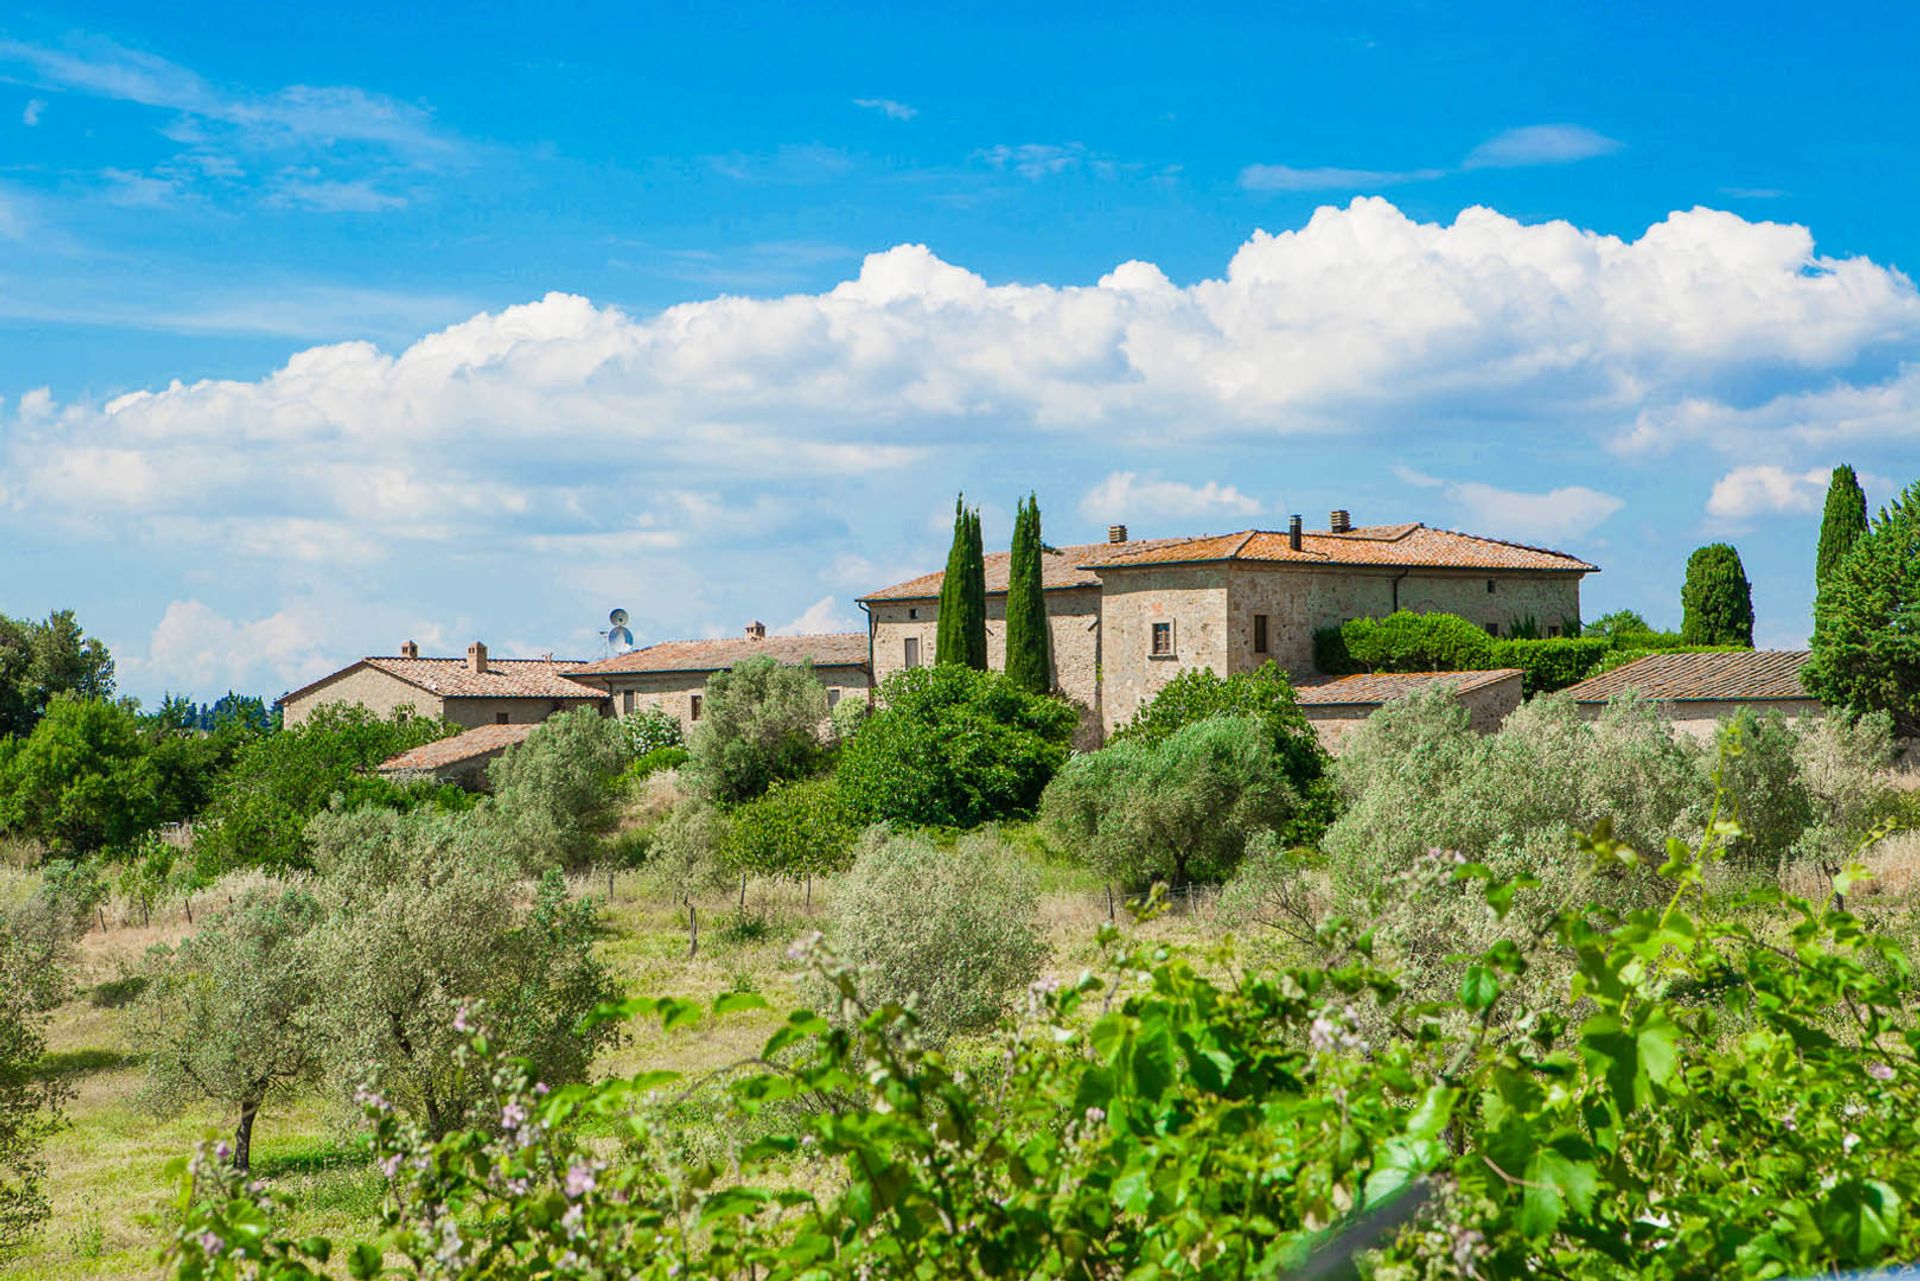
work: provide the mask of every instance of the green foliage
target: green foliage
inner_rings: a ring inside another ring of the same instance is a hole
[[[626,774],[634,780],[644,780],[654,774],[679,769],[691,759],[691,754],[686,748],[678,746],[667,746],[654,749],[634,759],[627,767]]]
[[[874,711],[871,703],[864,697],[844,697],[831,707],[829,718],[833,739],[836,744],[844,744],[856,736]]]
[[[764,794],[732,811],[724,852],[726,865],[741,873],[796,881],[845,869],[851,861],[860,825],[841,800],[833,778],[777,783]]]
[[[784,666],[770,656],[755,656],[713,675],[707,682],[702,720],[694,726],[684,776],[696,792],[725,807],[753,799],[777,781],[807,777],[820,767],[825,756],[818,730],[827,716],[827,693],[808,662],[796,667]]]
[[[1682,593],[1683,620],[1681,634],[1689,645],[1736,645],[1752,648],[1754,620],[1751,587],[1736,549],[1722,542],[1697,548],[1688,559]]]
[[[1604,615],[1585,624],[1581,634],[1591,637],[1603,637],[1617,640],[1629,637],[1637,637],[1654,634],[1654,630],[1638,612],[1630,609],[1621,609]]]
[[[620,800],[616,780],[628,754],[628,740],[620,723],[588,707],[552,715],[487,767],[492,796],[486,815],[508,855],[523,869],[538,871],[551,867],[576,868],[589,862],[617,818]]]
[[[1834,468],[1826,497],[1818,543],[1816,569],[1816,590],[1824,584],[1868,527],[1868,512],[1865,494],[1851,465],[1843,464]]]
[[[1238,716],[1258,718],[1267,728],[1275,766],[1285,781],[1304,797],[1323,774],[1329,761],[1313,729],[1299,709],[1291,682],[1278,664],[1270,660],[1257,669],[1221,678],[1210,667],[1188,667],[1171,679],[1113,735],[1112,742],[1138,742],[1149,747],[1165,741],[1186,726],[1217,717]]]
[[[986,670],[986,595],[984,579],[984,552],[978,510],[965,507],[963,495],[956,498],[953,538],[943,579],[937,619],[935,663],[970,666],[976,670]]]
[[[1043,538],[1037,498],[1031,494],[1018,505],[1012,539],[1006,605],[1005,672],[1009,679],[1035,693],[1051,693],[1053,683],[1050,638],[1043,587]]]
[[[364,772],[396,754],[456,732],[453,726],[402,709],[386,720],[359,705],[322,705],[300,725],[247,743],[220,781],[195,838],[194,857],[204,872],[247,866],[281,869],[306,867],[308,856],[302,834],[308,819],[325,809],[336,796],[369,804],[404,806],[430,796],[364,776]]]
[[[1420,614],[1401,609],[1384,619],[1360,618],[1348,622],[1341,628],[1342,642],[1353,671],[1451,671],[1484,669],[1490,665],[1491,637],[1482,628],[1459,616],[1442,613]]]
[[[463,1062],[468,1026],[483,1017],[491,1039],[504,1053],[526,1059],[541,1080],[554,1085],[582,1079],[593,1054],[612,1034],[608,1026],[581,1031],[581,1017],[613,995],[609,976],[590,950],[595,929],[593,900],[569,901],[559,872],[549,871],[528,905],[512,868],[474,848],[463,821],[438,815],[361,811],[316,819],[316,861],[326,873],[316,887],[330,918],[315,945],[314,973],[328,995],[320,1014],[333,1079],[344,1091],[364,1082],[437,1135],[475,1121],[487,1087]]]
[[[1102,750],[1073,757],[1049,785],[1042,801],[1041,818],[1050,835],[1111,883],[1131,888],[1159,878],[1181,887],[1191,879],[1218,880],[1231,873],[1256,835],[1288,824],[1302,809],[1301,798],[1275,761],[1269,723],[1249,716],[1222,716],[1190,723],[1158,741],[1145,737],[1116,742]]]
[[[104,643],[86,636],[70,610],[53,612],[43,621],[17,620],[0,614],[0,737],[27,737],[56,698],[63,695],[83,700],[111,700],[114,692],[114,663]]]
[[[1913,968],[1900,947],[1830,901],[1766,895],[1725,912],[1702,895],[1703,857],[1680,845],[1660,867],[1601,835],[1564,850],[1606,876],[1652,877],[1660,907],[1628,914],[1577,900],[1551,902],[1519,936],[1441,963],[1445,996],[1417,1001],[1359,924],[1328,923],[1309,958],[1280,969],[1209,963],[1103,931],[1100,968],[1034,999],[1031,1022],[996,1035],[981,1073],[925,1042],[913,1014],[863,990],[859,969],[825,955],[814,961],[844,1020],[794,1013],[714,1101],[760,1136],[727,1162],[676,1160],[672,1114],[647,1102],[676,1079],[658,1071],[539,1096],[489,1043],[476,1044],[476,1078],[496,1073],[487,1126],[432,1142],[376,1101],[369,1109],[378,1159],[396,1174],[380,1241],[412,1276],[548,1275],[562,1256],[577,1274],[646,1278],[1193,1277],[1332,1275],[1354,1247],[1337,1237],[1361,1224],[1374,1253],[1353,1263],[1373,1278],[1556,1276],[1582,1281],[1822,1275],[1895,1266],[1920,1254],[1920,1153],[1909,1140],[1920,1093]],[[312,1277],[331,1259],[357,1277],[382,1271],[381,1248],[289,1238],[262,1190],[200,1162],[184,1185],[170,1262],[177,1278]],[[1447,882],[1489,917],[1507,917],[1530,884],[1464,863]],[[691,1002],[647,997],[622,1008],[671,1030],[704,1017]],[[1550,958],[1569,968],[1550,994],[1530,1004],[1522,980]],[[621,1115],[630,1147],[616,1158],[594,1136],[604,1116]],[[715,1001],[715,1016],[765,1003],[738,993]]]
[[[26,1241],[51,1212],[44,1190],[45,1165],[39,1153],[46,1138],[59,1127],[59,1107],[67,1091],[51,1077],[36,1071],[45,1049],[46,992],[62,984],[46,971],[49,961],[35,941],[22,935],[5,915],[0,915],[0,1258],[4,1258]]]
[[[1816,606],[1811,659],[1801,673],[1806,689],[1828,705],[1855,713],[1884,712],[1893,717],[1897,734],[1920,735],[1920,623],[1920,516],[1920,482],[1915,482],[1878,515],[1823,583]]]
[[[171,1110],[200,1098],[227,1106],[237,1118],[231,1158],[237,1169],[248,1169],[255,1116],[271,1098],[315,1081],[320,1075],[322,1056],[314,1025],[321,991],[308,946],[323,917],[318,903],[302,890],[258,888],[172,950],[160,947],[148,958],[154,980],[142,999],[139,1043],[147,1052],[150,1097]]]
[[[875,831],[837,887],[828,937],[837,954],[860,972],[862,997],[872,1002],[912,1003],[922,1026],[937,1037],[993,1025],[1016,995],[1037,977],[1048,948],[1034,920],[1035,887],[1021,864],[987,831],[967,835],[951,848],[939,848],[924,834],[890,836]]]
[[[1728,844],[1728,855],[1743,862],[1769,867],[1783,859],[1814,820],[1814,800],[1802,777],[1796,757],[1800,742],[1794,727],[1776,711],[1762,716],[1744,707],[1721,726],[1718,737],[1718,781],[1727,815],[1739,823],[1742,835]]]
[[[684,746],[683,730],[678,719],[656,706],[647,706],[621,717],[616,722],[625,737],[629,753],[637,759],[662,750]]]
[[[649,854],[649,864],[682,903],[694,895],[719,888],[731,880],[724,856],[730,841],[730,817],[713,805],[698,798],[690,798],[675,806],[658,825]]]
[[[56,853],[83,855],[106,849],[126,848],[155,823],[156,777],[142,741],[138,717],[127,707],[100,699],[56,694],[30,735],[0,756],[0,827],[38,839]]]
[[[881,708],[843,750],[836,770],[843,800],[862,821],[964,827],[1030,813],[1050,778],[1066,760],[1078,715],[1061,701],[1023,689],[1000,674],[943,664],[897,672],[880,689]]]
[[[1522,672],[1523,690],[1528,697],[1565,688],[1594,674],[1608,655],[1611,640],[1585,637],[1561,637],[1557,638],[1494,640],[1487,649],[1487,668],[1516,668]]]

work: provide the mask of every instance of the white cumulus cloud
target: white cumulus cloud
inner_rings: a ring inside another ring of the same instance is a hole
[[[1133,471],[1117,471],[1109,474],[1082,498],[1079,506],[1082,516],[1097,523],[1157,516],[1175,518],[1217,515],[1248,516],[1260,513],[1263,504],[1232,486],[1210,481],[1198,486],[1175,481],[1141,478]]]
[[[794,619],[773,629],[775,635],[803,635],[824,633],[864,631],[864,622],[849,609],[843,606],[837,597],[827,596],[815,602]]]
[[[1625,506],[1621,498],[1578,485],[1557,488],[1547,492],[1524,492],[1502,489],[1481,481],[1449,483],[1443,493],[1468,516],[1473,532],[1522,540],[1552,541],[1574,537],[1590,531]]]
[[[1706,506],[1707,514],[1728,519],[1740,519],[1770,512],[1811,512],[1821,507],[1829,478],[1828,472],[1818,468],[1802,472],[1792,472],[1776,465],[1746,465],[1734,469],[1719,479],[1713,487]]]

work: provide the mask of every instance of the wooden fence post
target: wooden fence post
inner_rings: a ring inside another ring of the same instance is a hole
[[[697,955],[698,943],[697,909],[689,900],[687,904],[690,932],[690,944],[688,956],[691,958]]]

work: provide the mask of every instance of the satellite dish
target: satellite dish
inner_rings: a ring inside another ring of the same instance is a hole
[[[624,629],[629,620],[628,612],[623,608],[614,608],[609,615],[609,622],[614,629]],[[629,645],[632,640],[629,636]]]
[[[632,650],[634,646],[634,639],[630,630],[622,625],[616,625],[607,632],[607,640],[610,647],[617,653],[626,653]],[[615,610],[614,615],[624,615],[625,611]]]

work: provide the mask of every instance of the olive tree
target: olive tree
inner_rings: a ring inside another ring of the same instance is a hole
[[[211,918],[198,932],[171,950],[160,946],[149,956],[153,974],[140,1006],[141,1042],[148,1052],[149,1094],[164,1107],[176,1107],[189,1099],[204,1099],[230,1107],[236,1116],[232,1154],[234,1168],[248,1170],[255,1117],[271,1097],[317,1080],[323,1059],[315,1025],[321,988],[309,947],[323,916],[318,902],[303,889],[255,887],[234,907]]]
[[[58,1083],[40,1076],[34,1070],[44,1051],[45,1009],[41,994],[51,985],[44,981],[47,962],[34,945],[16,932],[8,916],[0,913],[0,1257],[19,1247],[51,1211],[43,1189],[45,1166],[40,1154],[45,1139],[59,1125],[59,1107],[65,1092]]]
[[[527,1060],[540,1080],[553,1084],[582,1079],[593,1053],[613,1032],[606,1026],[581,1030],[581,1017],[614,995],[607,972],[590,951],[596,922],[592,900],[569,901],[559,871],[549,870],[528,902],[513,867],[476,845],[459,821],[439,816],[362,811],[329,817],[311,841],[330,919],[316,949],[316,971],[328,994],[322,1021],[337,1082],[370,1085],[437,1135],[468,1121],[489,1087],[463,1066],[463,1048],[478,1023],[506,1054]]]
[[[489,765],[487,774],[494,793],[483,819],[517,865],[537,871],[553,866],[576,867],[588,862],[618,817],[621,800],[616,778],[629,759],[629,742],[620,724],[588,707],[554,715]]]
[[[827,693],[808,662],[795,667],[785,666],[769,656],[755,656],[709,678],[705,689],[702,718],[694,727],[688,747],[690,757],[682,772],[692,787],[709,800],[727,807],[753,799],[777,781],[806,777],[819,767],[824,751],[819,732],[828,715]]]

